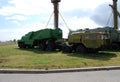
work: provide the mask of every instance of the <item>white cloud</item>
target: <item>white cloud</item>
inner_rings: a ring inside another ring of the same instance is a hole
[[[110,0],[61,0],[60,7],[61,7],[61,11],[67,11],[77,9],[83,9],[84,10],[89,9],[93,9],[99,5],[107,2],[108,3],[109,2],[113,2]]]
[[[0,8],[0,15],[6,16],[16,14],[32,15],[34,15],[44,13],[48,13],[52,10],[51,5],[49,0],[43,0],[45,1],[37,0],[10,0],[9,3],[13,5],[8,6],[4,6],[1,10]]]
[[[8,20],[14,20],[23,21],[27,20],[27,17],[22,15],[15,15],[11,16],[5,18]]]
[[[86,17],[82,18],[72,17],[67,23],[70,29],[74,30],[79,29],[91,28],[95,28],[99,26],[100,25],[95,24],[95,22],[93,22],[90,18]]]
[[[0,14],[1,16],[5,16],[12,15],[14,12],[14,7],[8,6],[6,6],[1,9],[0,10]]]

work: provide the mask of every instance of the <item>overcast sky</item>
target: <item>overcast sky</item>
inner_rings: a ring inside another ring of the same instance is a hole
[[[53,16],[52,18],[50,21],[50,22],[46,28],[47,21],[48,23],[49,18],[53,11],[53,5],[51,2],[51,0],[0,0],[0,41],[3,41],[16,39],[20,39],[22,36],[30,31],[35,31],[41,29],[48,28],[52,28],[54,27],[53,22]],[[62,16],[70,29],[74,30],[88,28],[92,28],[108,26],[113,26],[112,22],[112,17],[111,15],[112,11],[110,7],[109,8],[109,4],[112,4],[112,0],[61,0],[61,1],[59,4],[59,9]],[[67,37],[68,31],[67,27],[66,26],[61,17],[60,18],[59,23],[59,27],[63,30],[64,34],[64,37]],[[120,11],[120,0],[118,0],[118,11]],[[111,16],[110,22],[107,25],[107,22],[110,16]],[[120,24],[120,20],[119,23]],[[118,26],[120,27],[120,25]]]

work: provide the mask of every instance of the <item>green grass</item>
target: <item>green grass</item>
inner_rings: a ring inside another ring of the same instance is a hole
[[[88,67],[105,66],[110,66],[114,65],[115,66],[119,66],[120,64],[120,52],[118,51],[105,51],[97,53],[85,54],[66,53],[58,52],[49,52],[41,51],[38,49],[24,49],[26,50],[20,49],[16,46],[18,45],[0,45],[0,68],[16,68],[33,69],[56,69],[69,68],[73,68]]]

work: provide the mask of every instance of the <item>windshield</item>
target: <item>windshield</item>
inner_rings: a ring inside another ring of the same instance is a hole
[[[109,35],[107,34],[103,34],[102,36],[101,34],[101,39],[109,39]]]

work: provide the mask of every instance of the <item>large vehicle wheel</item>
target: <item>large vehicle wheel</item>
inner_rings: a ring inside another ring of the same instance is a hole
[[[114,43],[111,45],[111,49],[114,50],[119,50],[120,48],[120,46],[118,44]]]
[[[26,48],[26,47],[24,43],[18,43],[19,48],[24,49],[22,48]]]
[[[86,49],[83,45],[79,45],[78,47],[77,45],[76,52],[77,53],[86,53],[87,50]]]
[[[72,52],[72,48],[69,46],[63,46],[62,51],[64,53],[71,53]]]
[[[32,45],[33,46],[29,45],[28,44],[27,48],[31,49],[35,47]]]
[[[46,50],[49,51],[54,51],[55,49],[55,42],[51,40],[49,40],[47,46]]]
[[[87,49],[87,52],[90,53],[98,53],[99,50],[97,49]]]
[[[39,49],[44,50],[46,49],[46,42],[45,41],[41,41],[39,44]]]

